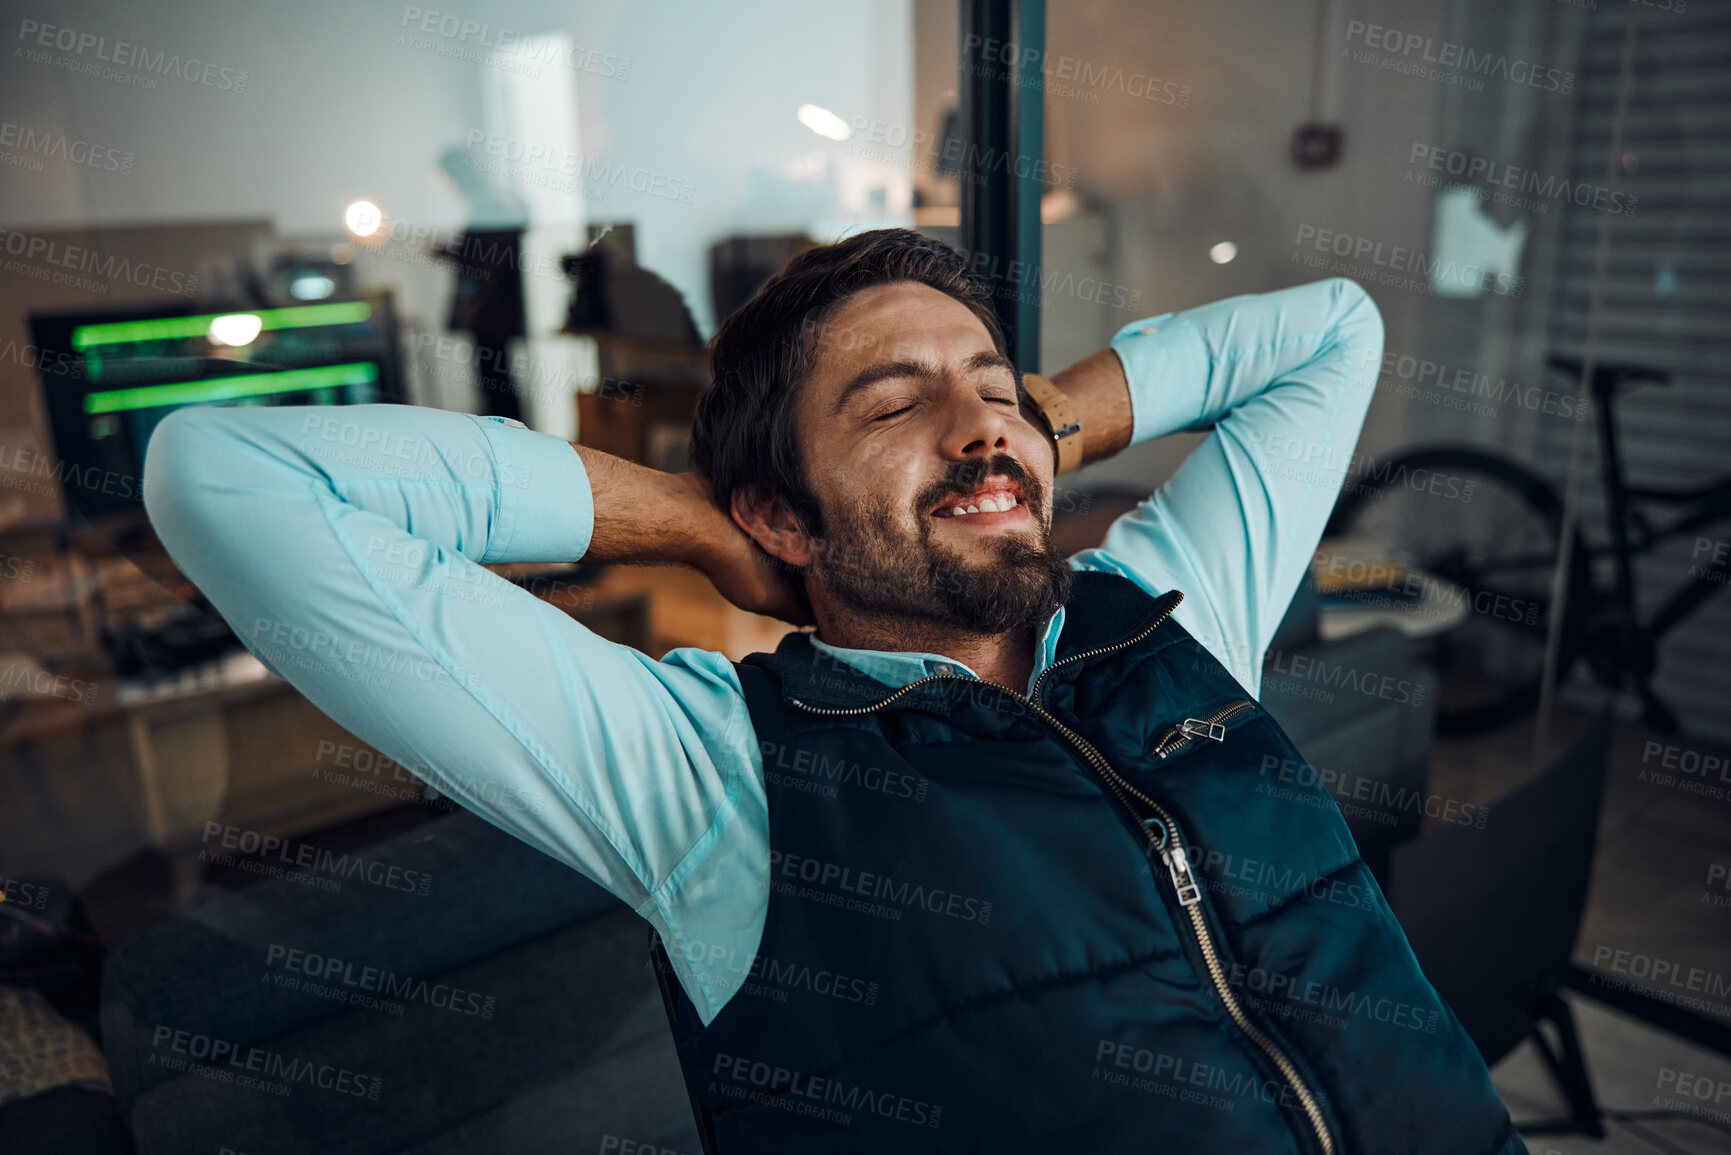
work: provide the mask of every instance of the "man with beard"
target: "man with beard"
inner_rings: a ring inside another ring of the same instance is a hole
[[[1010,363],[986,294],[954,250],[907,230],[876,230],[801,253],[719,328],[691,442],[695,472],[669,476],[496,419],[408,408],[186,410],[161,423],[146,457],[146,505],[169,551],[257,654],[339,723],[493,822],[606,886],[656,928],[678,1051],[708,1152],[1050,1151],[1523,1152],[1475,1049],[1424,977],[1326,792],[1264,791],[1261,768],[1303,758],[1255,701],[1261,659],[1317,544],[1370,398],[1381,356],[1382,322],[1362,289],[1337,279],[1166,314],[1122,327],[1107,348],[1047,380]],[[606,642],[476,563],[570,559],[693,564],[736,605],[811,626],[740,662],[688,647],[658,659]],[[1173,477],[1093,548],[1064,560],[1050,539],[1057,473],[1165,433],[1212,429]]]

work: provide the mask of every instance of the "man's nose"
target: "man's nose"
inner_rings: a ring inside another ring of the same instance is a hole
[[[1007,406],[990,401],[969,389],[949,405],[940,448],[945,457],[957,460],[1007,451],[1009,447],[1009,430],[1007,418],[1014,415]]]

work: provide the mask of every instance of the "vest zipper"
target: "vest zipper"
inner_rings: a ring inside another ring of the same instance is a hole
[[[1065,738],[1098,773],[1122,807],[1134,817],[1137,812],[1127,796],[1134,796],[1158,817],[1140,820],[1150,848],[1158,852],[1171,877],[1180,904],[1187,914],[1217,994],[1238,1028],[1267,1055],[1293,1087],[1325,1155],[1334,1155],[1335,1146],[1316,1095],[1305,1083],[1289,1057],[1251,1021],[1230,988],[1201,909],[1201,890],[1193,874],[1180,830],[1169,812],[1121,776],[1094,746],[1034,701],[1046,676],[1058,666],[1122,649],[1142,639],[1163,623],[1184,596],[1177,590],[1165,595],[1170,601],[1150,624],[1131,638],[1057,661],[1036,679],[1030,697],[994,683],[987,683],[1025,702],[1044,722]],[[819,707],[792,697],[789,702],[808,712],[825,716],[854,716],[875,712],[921,685],[938,680],[975,681],[958,675],[929,675],[906,685],[874,703],[858,707]],[[1234,703],[1231,710],[1253,703]],[[1157,836],[1149,827],[1156,825],[1160,828]]]
[[[1217,742],[1224,742],[1226,724],[1241,713],[1255,710],[1255,703],[1248,700],[1240,700],[1229,704],[1203,719],[1186,718],[1179,724],[1168,729],[1153,749],[1154,754],[1163,759],[1184,748],[1197,739],[1206,739]]]

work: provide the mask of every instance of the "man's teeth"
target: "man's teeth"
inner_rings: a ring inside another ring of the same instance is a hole
[[[983,512],[1002,512],[1017,505],[1017,498],[1012,494],[1003,494],[997,498],[987,497],[975,502],[959,504],[952,508],[950,516],[962,516],[969,514]]]

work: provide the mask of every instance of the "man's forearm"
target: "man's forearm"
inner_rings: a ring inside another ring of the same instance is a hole
[[[797,625],[811,622],[810,607],[787,568],[761,550],[717,503],[709,480],[698,472],[671,474],[644,467],[584,446],[573,445],[586,471],[593,501],[593,535],[582,560],[623,564],[687,564],[704,573],[726,599],[738,607]]]
[[[1130,442],[1132,430],[1132,409],[1128,383],[1121,360],[1109,347],[1052,376],[1053,384],[1065,394],[1082,428],[1084,464],[1107,457],[1126,447]]]
[[[1170,433],[1211,427],[1260,396],[1282,395],[1281,408],[1321,405],[1325,412],[1334,410],[1348,391],[1365,388],[1366,350],[1379,357],[1382,327],[1375,307],[1359,285],[1341,277],[1278,290],[1238,296],[1128,324],[1113,337],[1112,346],[1126,369],[1133,415],[1131,445]]]
[[[690,474],[674,474],[655,470],[585,446],[573,445],[587,472],[593,497],[594,529],[584,561],[625,564],[694,563],[701,545],[734,530],[723,514],[697,492]]]

